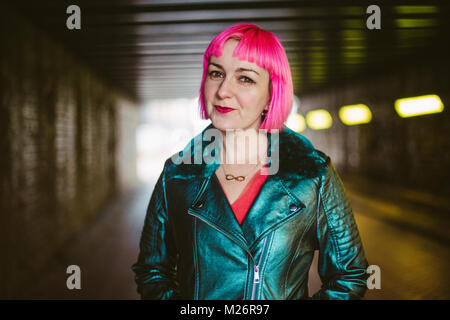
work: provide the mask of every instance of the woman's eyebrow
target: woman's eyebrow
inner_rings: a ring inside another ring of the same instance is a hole
[[[260,74],[256,71],[251,69],[243,68],[242,67],[235,70],[238,72],[246,71],[251,72],[253,72],[257,74],[258,75]]]
[[[210,62],[209,61],[208,66],[211,65],[213,65],[223,70],[225,69],[219,64],[213,63],[214,62]]]
[[[256,71],[255,70],[241,67],[234,70],[237,72],[242,72],[246,71],[249,72],[253,72],[257,74],[258,75],[260,74]],[[211,62],[209,62],[208,66],[211,65],[213,65],[223,70],[225,69],[219,64]]]

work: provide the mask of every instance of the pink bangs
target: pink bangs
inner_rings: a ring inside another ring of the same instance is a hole
[[[204,54],[203,63],[203,74],[199,97],[200,113],[202,119],[208,119],[204,99],[204,85],[206,77],[209,60],[212,55],[221,56],[224,43],[232,37],[240,41],[232,55],[241,60],[245,60],[254,63],[268,71],[270,75],[272,92],[271,93],[271,100],[267,114],[260,128],[268,130],[269,132],[273,129],[280,129],[290,113],[293,101],[293,89],[292,78],[288,60],[285,52],[277,37],[269,31],[264,30],[253,24],[238,24],[226,29],[219,34],[212,40]]]

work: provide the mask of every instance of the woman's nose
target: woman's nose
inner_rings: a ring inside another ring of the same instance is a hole
[[[224,79],[218,89],[217,94],[220,99],[223,99],[231,97],[233,93],[232,92],[232,86],[229,80],[225,79]]]

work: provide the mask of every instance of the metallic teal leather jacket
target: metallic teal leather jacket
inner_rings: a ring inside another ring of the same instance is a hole
[[[141,237],[138,261],[132,267],[140,296],[145,299],[308,299],[308,274],[315,250],[319,250],[318,272],[323,284],[321,289],[313,295],[312,299],[360,299],[365,294],[368,265],[353,214],[342,184],[329,158],[323,153],[315,149],[305,137],[284,126],[278,135],[279,159],[279,169],[277,173],[269,176],[241,225],[237,221],[215,173],[220,163],[176,164],[169,158],[165,163],[150,200]],[[191,141],[192,145],[201,138],[210,125],[198,136]],[[210,152],[202,141],[203,154]],[[269,148],[274,145],[269,140]]]

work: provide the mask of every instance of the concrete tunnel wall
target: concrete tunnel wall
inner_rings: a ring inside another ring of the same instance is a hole
[[[404,66],[386,68],[384,74],[368,74],[363,78],[358,78],[349,83],[343,83],[316,93],[301,96],[299,113],[305,116],[309,110],[325,108],[329,111],[333,119],[332,127],[325,130],[306,130],[302,133],[313,141],[316,147],[330,155],[333,161],[342,173],[361,176],[381,183],[394,184],[400,187],[412,188],[445,197],[450,193],[449,181],[450,177],[450,141],[447,136],[450,131],[450,118],[448,110],[450,99],[449,75],[450,71],[448,61],[424,59]],[[399,117],[394,108],[395,99],[418,96],[437,93],[443,102],[445,108],[442,113],[406,118]],[[341,106],[361,103],[366,104],[372,110],[372,121],[367,124],[348,126],[339,121],[338,113]]]
[[[30,23],[2,5],[0,12],[1,52],[0,105],[1,109],[0,126],[1,151],[0,164],[1,193],[0,212],[1,255],[0,272],[0,297],[16,297],[23,287],[33,285],[33,279],[39,276],[39,272],[68,239],[87,224],[105,203],[120,192],[124,192],[137,184],[136,169],[136,142],[135,135],[139,117],[139,111],[136,105],[124,95],[109,87],[81,61]]]

